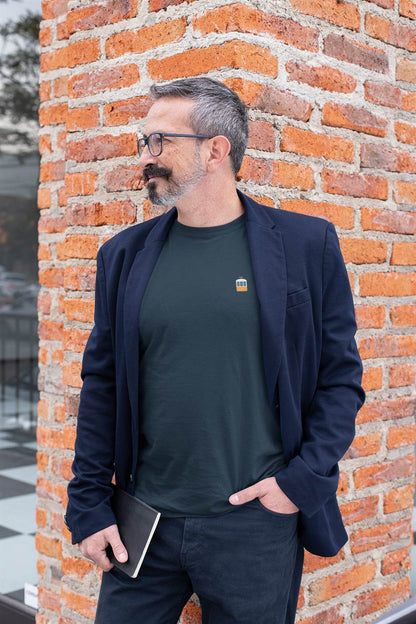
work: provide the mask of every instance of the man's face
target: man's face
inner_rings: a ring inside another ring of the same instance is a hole
[[[155,205],[168,206],[172,205],[189,192],[204,179],[206,172],[201,157],[201,144],[197,139],[180,137],[165,137],[163,141],[163,152],[158,156],[151,155],[147,146],[144,149],[139,161],[143,169],[143,175],[148,187],[149,200]],[[148,136],[153,132],[165,132],[195,134],[188,121],[190,112],[195,103],[190,100],[182,98],[161,98],[154,103],[149,111],[146,121],[144,135]]]

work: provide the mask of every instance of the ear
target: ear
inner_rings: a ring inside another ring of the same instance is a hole
[[[206,168],[208,173],[213,173],[220,167],[227,162],[227,159],[229,155],[231,146],[229,141],[224,135],[219,135],[214,137],[206,142]]]

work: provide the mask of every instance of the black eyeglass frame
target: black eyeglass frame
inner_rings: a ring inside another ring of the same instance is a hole
[[[147,146],[151,155],[155,157],[159,156],[163,150],[163,138],[166,137],[192,138],[205,139],[210,139],[214,138],[214,136],[194,134],[174,133],[153,132],[146,137],[142,137],[137,140],[137,146],[139,158],[143,152],[144,148]],[[160,150],[158,153],[154,153],[150,147],[149,140],[150,142],[151,137],[156,135],[160,137]]]

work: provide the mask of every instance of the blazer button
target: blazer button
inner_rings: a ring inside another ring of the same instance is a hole
[[[129,478],[130,482],[133,482],[133,475],[131,474],[130,473]]]

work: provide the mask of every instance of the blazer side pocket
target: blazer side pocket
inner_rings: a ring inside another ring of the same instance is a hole
[[[306,287],[302,289],[291,293],[288,293],[287,298],[287,309],[298,305],[310,300],[310,294],[309,289],[310,288]]]

